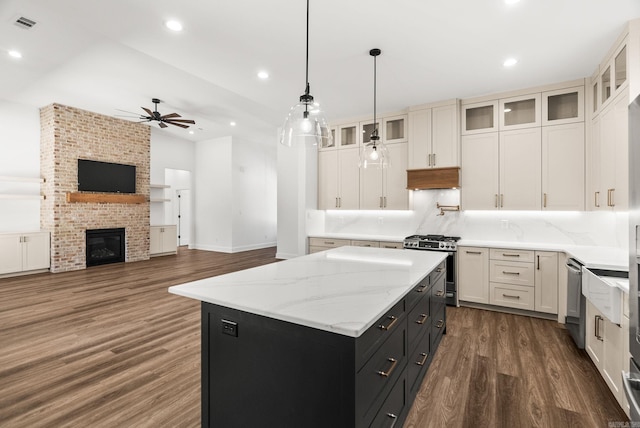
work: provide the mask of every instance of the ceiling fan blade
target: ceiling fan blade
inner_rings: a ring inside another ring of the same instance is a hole
[[[166,128],[167,126],[165,123],[161,122],[159,122],[159,127],[162,128]]]
[[[195,122],[194,120],[182,119],[167,119],[169,120],[165,120],[165,122],[173,122],[184,123],[195,124]]]
[[[144,107],[140,107],[151,117],[153,117],[154,116],[152,111],[149,109]]]
[[[182,116],[176,113],[172,113],[170,114],[164,115],[159,118],[163,119],[174,118],[178,118]]]
[[[183,128],[189,128],[189,126],[188,125],[184,125],[180,123],[176,123],[169,121],[166,122],[166,123]]]

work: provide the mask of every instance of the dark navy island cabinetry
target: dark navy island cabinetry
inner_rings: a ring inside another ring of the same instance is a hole
[[[362,331],[352,335],[272,317],[224,304],[202,302],[202,427],[209,427],[379,427],[401,426],[419,389],[446,327],[445,300],[445,256],[440,256],[428,266],[427,274],[403,289],[396,302]],[[337,310],[335,300],[327,301],[327,311]],[[394,250],[375,249],[381,251],[423,253]],[[358,298],[351,303],[357,313]],[[323,310],[315,303],[314,310]]]

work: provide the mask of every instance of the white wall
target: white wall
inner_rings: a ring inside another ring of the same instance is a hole
[[[39,109],[32,107],[0,100],[0,176],[12,176],[36,178],[40,176],[40,128]],[[0,232],[31,231],[40,229],[40,201],[36,199],[23,200],[15,199],[0,199]],[[34,183],[0,182],[0,194],[26,194],[36,196],[40,194],[40,184]]]

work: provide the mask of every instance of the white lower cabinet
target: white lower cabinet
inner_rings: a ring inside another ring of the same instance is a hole
[[[625,343],[628,339],[628,322],[620,325],[610,322],[587,298],[586,307],[586,328],[585,349],[619,403],[625,410],[624,396],[621,374],[629,357],[624,351]]]
[[[169,254],[177,254],[177,225],[165,225],[163,226],[150,226],[150,256],[164,255]]]
[[[489,248],[463,247],[458,247],[457,255],[458,259],[458,279],[457,283],[458,287],[459,300],[464,301],[487,304],[489,303]]]
[[[47,232],[35,232],[31,233],[0,234],[0,275],[26,272],[47,269],[50,267],[50,234]]]
[[[458,258],[458,283],[459,301],[479,303],[545,313],[558,314],[558,253],[532,250],[466,247],[459,247],[457,252]]]

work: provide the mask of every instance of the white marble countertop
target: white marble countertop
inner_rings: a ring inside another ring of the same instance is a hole
[[[377,241],[390,242],[402,242],[406,236],[382,235],[360,234],[331,233],[323,233],[319,234],[310,234],[309,237],[312,238],[325,238],[338,239],[361,240]]]
[[[169,287],[170,293],[314,328],[357,338],[446,258],[446,252],[408,251],[400,249],[365,248],[346,246],[245,270]]]
[[[588,268],[621,271],[628,271],[628,254],[625,250],[614,247],[584,246],[565,244],[536,243],[522,242],[492,241],[483,241],[463,240],[458,241],[458,246],[482,247],[499,248],[564,252],[583,263]]]

